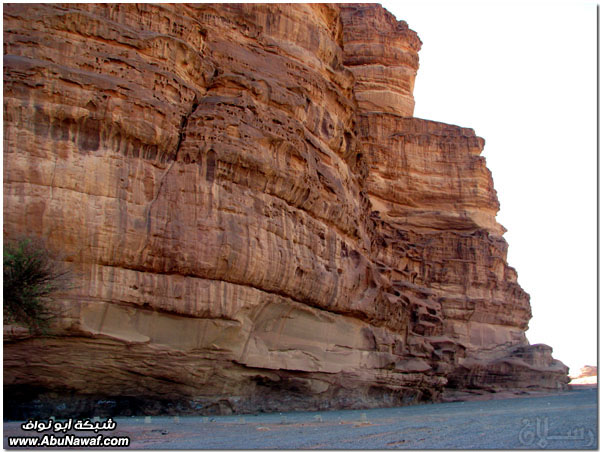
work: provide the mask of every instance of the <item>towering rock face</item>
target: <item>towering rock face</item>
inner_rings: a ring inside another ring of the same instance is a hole
[[[402,116],[412,116],[414,109],[413,87],[418,67],[418,52],[421,47],[421,42],[416,33],[408,28],[407,22],[402,21],[398,22],[392,15],[383,8],[372,5],[347,5],[342,7],[344,59],[344,65],[350,68],[355,77],[355,95],[360,111],[365,112],[375,111],[395,113]]]
[[[566,367],[551,357],[551,348],[545,345],[529,346],[525,333],[531,314],[528,295],[518,285],[516,271],[507,265],[507,244],[502,237],[505,230],[495,219],[499,206],[491,175],[482,156],[484,140],[476,136],[473,130],[412,117],[412,90],[421,42],[403,21],[398,23],[386,10],[368,5],[349,5],[341,7],[345,42],[355,43],[355,36],[369,36],[369,32],[360,31],[363,26],[385,38],[367,40],[368,44],[344,45],[344,63],[356,74],[359,106],[357,135],[370,165],[366,184],[377,229],[377,248],[372,256],[397,293],[407,298],[411,317],[409,342],[428,345],[433,352],[429,359],[440,362],[437,368],[449,371],[447,389],[564,388]],[[369,102],[361,102],[360,93],[371,94],[380,71],[394,68],[396,77],[387,84],[406,94],[390,106],[391,94],[369,97]],[[439,357],[453,355],[450,365]]]
[[[59,298],[61,316],[49,337],[32,336],[13,326],[5,328],[4,383],[13,416],[45,410],[56,415],[57,401],[65,402],[60,414],[158,412],[211,412],[387,406],[439,398],[445,388],[561,388],[568,382],[564,365],[552,359],[547,346],[529,346],[524,334],[531,314],[527,295],[517,284],[515,271],[506,264],[506,243],[494,218],[499,206],[481,151],[484,143],[471,130],[413,118],[412,91],[421,43],[415,33],[377,5],[147,5],[10,5],[4,7],[4,233],[7,240],[28,233],[42,238],[73,271],[75,284]]]

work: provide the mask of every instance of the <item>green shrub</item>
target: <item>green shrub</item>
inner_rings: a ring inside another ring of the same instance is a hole
[[[54,293],[67,287],[66,280],[68,272],[54,262],[46,249],[40,241],[25,238],[13,243],[5,243],[3,251],[3,272],[4,322],[21,324],[28,327],[31,333],[46,333],[52,318],[56,315],[56,310],[49,308]]]

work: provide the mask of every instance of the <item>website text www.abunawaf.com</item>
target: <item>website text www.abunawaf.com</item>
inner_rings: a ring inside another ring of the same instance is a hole
[[[40,437],[28,437],[22,436],[8,437],[8,447],[25,447],[29,448],[42,447],[128,447],[130,443],[130,438],[125,436],[121,437],[113,436],[106,436],[99,434],[96,436],[77,436],[72,434],[68,434],[63,436],[59,436],[51,434],[46,434]]]
[[[69,419],[62,422],[52,418],[47,420],[29,420],[21,425],[21,430],[32,433],[43,434],[34,436],[18,436],[8,437],[8,447],[24,447],[28,448],[45,447],[126,447],[130,446],[130,438],[126,436],[107,436],[97,432],[102,431],[114,431],[117,425],[111,417],[105,421],[95,418],[93,423],[90,419],[79,420]],[[90,435],[80,436],[66,432],[71,431],[87,433]]]

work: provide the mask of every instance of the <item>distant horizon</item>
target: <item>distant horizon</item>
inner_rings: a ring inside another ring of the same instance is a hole
[[[415,86],[415,117],[471,128],[487,142],[482,153],[492,174],[501,207],[496,219],[508,230],[503,236],[509,244],[508,263],[517,270],[519,284],[531,295],[532,316],[526,336],[531,344],[543,343],[553,347],[553,357],[568,366],[570,375],[575,375],[583,365],[597,366],[597,291],[596,106],[596,4],[589,2],[542,3],[538,2],[501,3],[496,1],[446,2],[421,0],[397,3],[383,2],[383,6],[417,33],[423,43]]]

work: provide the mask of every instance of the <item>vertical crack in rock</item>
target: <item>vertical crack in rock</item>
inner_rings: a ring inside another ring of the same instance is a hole
[[[147,237],[146,243],[141,253],[143,254],[150,244],[151,220],[152,207],[159,197],[166,179],[175,163],[177,162],[180,149],[182,144],[185,139],[187,126],[189,118],[192,116],[198,107],[199,103],[197,94],[195,94],[190,110],[182,116],[179,129],[178,138],[173,155],[172,161],[162,175],[159,184],[156,195],[149,203],[146,219]]]
[[[195,94],[190,111],[186,114],[182,116],[179,133],[178,141],[175,150],[174,157],[174,161],[177,161],[179,151],[182,143],[185,139],[187,126],[189,118],[192,116],[199,106],[199,102],[197,94]]]

